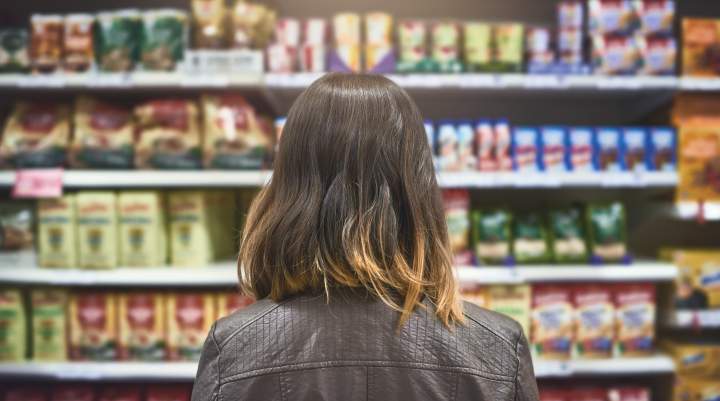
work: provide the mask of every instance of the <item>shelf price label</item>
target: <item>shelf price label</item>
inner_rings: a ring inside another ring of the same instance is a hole
[[[59,168],[53,169],[39,169],[17,170],[12,193],[13,198],[54,198],[62,196],[63,184],[63,169]]]

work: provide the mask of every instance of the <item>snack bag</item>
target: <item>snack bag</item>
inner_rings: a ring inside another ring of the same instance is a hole
[[[30,294],[32,315],[32,346],[33,360],[40,361],[63,361],[67,360],[68,349],[66,331],[66,310],[68,298],[66,291],[58,289],[33,289]]]
[[[623,128],[622,135],[622,144],[623,148],[621,152],[624,158],[624,165],[626,170],[630,171],[641,172],[649,170],[649,159],[648,161],[649,152],[645,152],[649,147],[647,131],[643,128],[632,127]]]
[[[676,9],[675,4],[675,0],[633,0],[633,4],[639,19],[640,24],[639,27],[641,32],[648,35],[671,35],[673,34]]]
[[[70,141],[70,109],[65,105],[23,101],[16,103],[11,114],[6,123],[0,146],[0,158],[5,159],[16,168],[41,168],[60,167],[65,164],[66,150]]]
[[[593,129],[584,127],[572,127],[568,129],[566,149],[567,164],[569,169],[573,171],[593,171],[595,168],[594,160],[595,148],[595,144],[593,140]]]
[[[505,23],[495,25],[493,30],[495,43],[495,61],[498,65],[499,70],[503,72],[522,72],[523,64],[524,26],[518,23]]]
[[[94,16],[89,14],[70,14],[64,17],[64,59],[63,63],[65,71],[80,72],[84,72],[90,70],[94,62],[93,29],[95,21]]]
[[[28,52],[29,43],[28,32],[26,29],[10,28],[4,28],[0,30],[0,73],[24,73],[28,71],[30,66],[29,51]]]
[[[142,392],[140,387],[136,385],[106,385],[108,384],[102,386],[98,400],[99,401],[142,401]]]
[[[95,37],[95,51],[99,70],[110,72],[126,72],[132,70],[138,57],[140,38],[139,30],[140,26],[141,14],[138,10],[121,10],[117,11],[103,12],[97,14],[97,25]]]
[[[243,49],[249,48],[256,49],[262,49],[266,48],[272,37],[276,19],[276,12],[272,10],[264,5],[250,3],[244,0],[236,0],[231,8],[231,38],[230,42],[232,47]]]
[[[650,153],[649,161],[651,170],[656,171],[676,171],[677,167],[677,136],[674,128],[670,127],[654,127],[649,130]]]
[[[675,296],[674,305],[677,310],[687,309],[691,310],[720,308],[720,252],[712,249],[683,249],[672,251],[672,261],[678,268],[679,274],[675,284]]]
[[[117,359],[117,298],[115,294],[104,292],[93,292],[77,291],[72,293],[71,292],[68,311],[70,322],[69,328],[70,348],[71,359],[76,360],[111,361]]]
[[[240,293],[236,291],[232,292],[217,294],[216,304],[217,318],[225,317],[238,310],[245,308],[256,301],[251,297]]]
[[[443,121],[438,124],[436,145],[437,147],[437,159],[438,169],[442,171],[455,171],[460,169],[460,149],[459,136],[455,126],[451,121]]]
[[[212,259],[211,233],[209,227],[209,211],[207,207],[205,195],[199,191],[177,191],[170,193],[168,198],[169,218],[170,261],[173,266],[187,266],[198,267],[207,265]]]
[[[586,262],[588,257],[588,252],[585,240],[583,219],[581,211],[576,208],[554,210],[550,212],[552,243],[552,252],[557,262]]]
[[[426,24],[422,21],[416,20],[406,20],[398,22],[397,29],[397,38],[398,52],[397,71],[401,73],[410,72],[415,72],[419,70],[423,61],[427,61],[428,57]]]
[[[624,171],[625,168],[621,133],[619,129],[610,127],[601,127],[596,129],[594,140],[594,147],[596,148],[595,163],[599,171]]]
[[[121,107],[101,102],[85,96],[81,96],[76,100],[74,119],[74,136],[71,150],[72,164],[77,167],[87,168],[131,169],[134,165],[134,126],[131,111]]]
[[[451,249],[454,256],[455,265],[469,265],[471,261],[472,255],[469,249],[469,241],[470,219],[469,213],[470,203],[469,192],[465,190],[447,190],[443,192],[443,199],[450,242]]]
[[[226,8],[223,0],[191,0],[193,28],[192,31],[194,48],[207,49],[220,49],[225,48],[227,35],[226,12]]]
[[[489,300],[488,309],[507,315],[517,321],[521,326],[525,335],[529,337],[530,333],[531,307],[531,287],[526,284],[519,284],[517,285],[496,285],[490,286],[488,290]]]
[[[614,351],[616,356],[626,356],[649,355],[654,351],[655,323],[656,306],[655,289],[652,284],[627,284],[615,286],[614,299],[616,314],[617,337]]]
[[[85,191],[77,194],[77,230],[79,262],[81,268],[100,269],[108,269],[117,267],[118,263],[117,212],[117,201],[114,192],[103,192]]]
[[[203,157],[205,166],[209,168],[234,169],[260,169],[268,166],[273,148],[272,134],[257,116],[255,110],[243,97],[230,95],[213,96],[207,95],[202,99],[205,137]]]
[[[61,15],[47,14],[33,14],[30,19],[31,27],[30,56],[32,64],[32,70],[36,73],[51,73],[58,69],[61,63],[63,48],[63,18]]]
[[[565,146],[566,140],[566,132],[564,128],[560,127],[546,126],[547,127],[542,127],[540,132],[542,144],[541,153],[542,151],[542,163],[544,171],[553,172],[563,172],[568,170],[566,162],[566,150]]]
[[[534,285],[532,289],[531,341],[533,354],[542,359],[568,359],[571,353],[572,345],[574,341],[575,323],[575,318],[570,289],[566,286],[542,285]]]
[[[119,193],[118,202],[120,246],[120,265],[130,267],[162,266],[167,262],[167,243],[166,232],[165,203],[161,194],[157,192],[128,192]]]
[[[26,336],[26,316],[21,291],[16,289],[0,288],[0,362],[20,362],[25,360],[27,351]]]
[[[146,10],[142,15],[141,47],[140,60],[144,70],[167,71],[175,70],[177,66],[184,58],[184,51],[187,46],[188,30],[187,15],[184,11],[172,9]]]
[[[513,239],[514,243],[513,248],[515,261],[521,264],[526,263],[544,262],[549,260],[551,256],[550,245],[550,235],[544,218],[541,214],[535,213],[526,213],[516,215],[513,222]]]
[[[455,73],[463,71],[463,66],[460,60],[460,38],[461,32],[458,24],[454,22],[437,22],[431,25],[431,36],[432,48],[431,53],[433,61],[435,62],[440,72],[449,73]]]
[[[192,387],[188,385],[180,385],[174,384],[168,385],[158,384],[155,384],[147,386],[145,401],[190,401]]]
[[[63,267],[68,268],[77,267],[77,253],[76,208],[75,195],[67,194],[59,198],[40,199],[37,204],[38,226],[38,259],[40,267]]]
[[[198,360],[202,351],[203,344],[215,317],[213,294],[183,292],[167,295],[167,310],[168,348],[170,360]]]
[[[89,384],[83,385],[75,383],[70,384],[57,384],[52,387],[51,401],[95,401],[95,394],[93,386]]]
[[[529,127],[514,127],[512,133],[512,142],[511,146],[513,159],[513,170],[520,172],[536,172],[542,170],[542,162],[540,156],[540,137],[538,132],[535,128]]]
[[[606,262],[621,261],[627,256],[625,211],[622,204],[617,202],[608,204],[592,204],[587,206],[587,225],[589,229],[589,233],[588,237],[592,256],[599,261]]]
[[[512,257],[512,216],[507,210],[493,210],[482,212],[476,211],[472,213],[472,238],[476,256],[480,262],[488,264],[505,264],[510,262]]]
[[[489,304],[489,296],[487,288],[479,286],[473,286],[475,287],[461,288],[461,296],[464,301],[472,303],[478,306],[483,308],[487,308]]]
[[[598,33],[602,34],[607,33],[630,33],[637,29],[639,25],[638,16],[630,0],[588,0],[589,25],[589,29],[592,34]]]
[[[615,315],[612,290],[609,286],[593,285],[579,285],[574,287],[573,294],[573,300],[576,316],[576,338],[574,350],[574,355],[580,358],[610,358],[612,354],[615,328]]]
[[[635,36],[622,35],[616,34],[598,34],[591,37],[593,49],[592,54],[594,73],[604,75],[634,75],[641,69],[643,60],[642,58],[640,44]]]
[[[493,33],[491,24],[480,22],[464,22],[463,28],[465,64],[468,71],[487,71],[493,59]]]
[[[127,360],[159,361],[166,359],[166,318],[164,314],[166,305],[165,296],[158,292],[129,292],[118,295],[119,335],[119,358]]]
[[[139,134],[136,146],[136,167],[143,169],[200,169],[202,165],[201,154],[202,138],[198,120],[198,111],[194,103],[188,100],[153,100],[140,105],[135,108],[135,116],[137,120]]]
[[[0,266],[32,266],[36,265],[34,243],[34,214],[30,205],[24,202],[8,201],[0,202]]]

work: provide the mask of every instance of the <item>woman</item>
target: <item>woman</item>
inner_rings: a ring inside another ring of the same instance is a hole
[[[249,211],[239,257],[239,273],[242,290],[260,301],[215,323],[206,342],[193,392],[192,401],[419,400],[537,400],[538,396],[528,345],[519,324],[507,317],[461,302],[453,274],[443,207],[421,116],[415,104],[401,88],[382,76],[329,74],[312,84],[292,105],[282,136],[271,183],[260,193]]]

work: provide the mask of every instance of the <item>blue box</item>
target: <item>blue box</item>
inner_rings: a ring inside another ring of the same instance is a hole
[[[595,158],[595,164],[599,171],[625,171],[621,129],[613,127],[597,127],[594,134],[595,149],[596,147]]]
[[[649,130],[649,142],[650,144],[649,159],[650,168],[655,171],[677,171],[677,134],[674,128],[670,127],[651,127]]]
[[[594,130],[589,127],[569,127],[566,138],[566,163],[570,171],[596,171],[597,167],[595,158],[597,153],[594,140]]]
[[[629,171],[642,172],[650,170],[649,156],[650,154],[649,149],[648,134],[646,129],[642,127],[626,127],[622,129],[622,141],[621,141],[623,160],[625,169]]]
[[[516,171],[523,171],[530,172],[543,170],[540,155],[540,147],[541,145],[539,131],[534,127],[515,127],[512,131],[511,145],[513,161],[513,169]]]
[[[542,165],[544,171],[568,171],[566,151],[566,128],[558,126],[545,126],[541,128],[540,134],[542,143],[540,148]]]

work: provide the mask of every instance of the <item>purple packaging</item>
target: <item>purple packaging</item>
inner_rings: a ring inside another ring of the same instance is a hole
[[[436,143],[437,155],[437,166],[440,171],[451,171],[459,169],[458,137],[455,125],[452,121],[441,121],[437,127]]]
[[[675,129],[671,127],[653,127],[649,129],[650,154],[648,158],[651,170],[658,171],[675,171],[677,168],[677,137]]]
[[[462,120],[457,122],[456,131],[458,138],[458,155],[459,169],[463,171],[476,169],[476,159],[474,153],[474,147],[475,131],[472,122],[468,120]]]
[[[649,170],[648,134],[646,129],[641,127],[627,127],[622,129],[622,139],[621,144],[625,170],[637,172],[643,172]]]
[[[566,149],[565,144],[566,128],[557,126],[545,126],[540,129],[540,135],[542,144],[541,149],[541,157],[543,169],[545,171],[557,172],[560,171],[568,171],[566,160]]]
[[[622,150],[621,130],[613,127],[600,127],[595,130],[594,139],[596,151],[595,158],[595,163],[599,171],[623,171],[624,169]]]
[[[568,129],[566,148],[566,163],[570,171],[593,171],[597,169],[594,163],[595,148],[593,138],[594,129],[587,127],[572,127]]]
[[[559,3],[557,7],[558,27],[563,28],[573,28],[582,29],[584,22],[584,15],[583,2],[580,0],[564,0]]]
[[[540,157],[540,138],[538,130],[533,127],[515,127],[512,131],[511,143],[513,159],[513,166],[515,171],[525,172],[542,171],[542,165]]]

